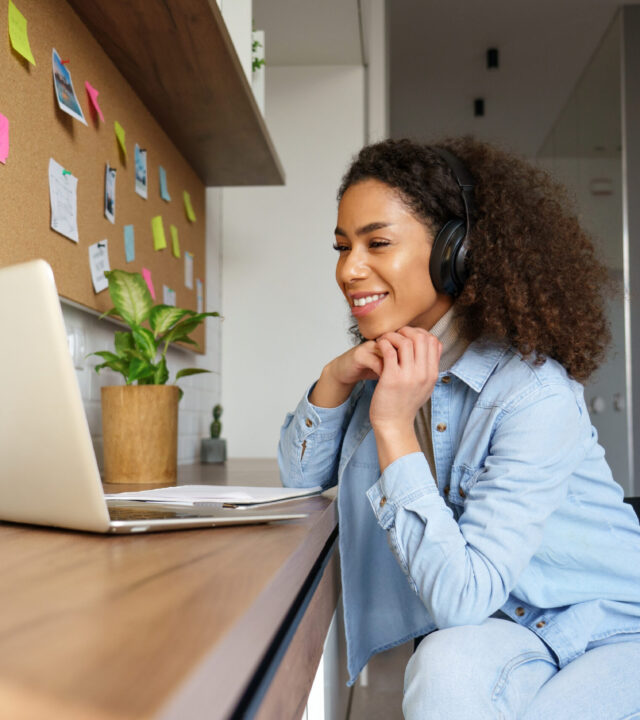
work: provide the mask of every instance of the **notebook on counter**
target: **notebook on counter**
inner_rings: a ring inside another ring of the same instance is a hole
[[[101,533],[131,533],[260,523],[305,518],[306,514],[286,512],[275,505],[254,510],[244,502],[244,510],[221,503],[156,503],[132,501],[104,494],[77,378],[68,347],[65,327],[52,269],[43,259],[0,269],[0,325],[3,335],[0,359],[0,520],[73,529]],[[319,489],[310,489],[301,494],[311,494]]]

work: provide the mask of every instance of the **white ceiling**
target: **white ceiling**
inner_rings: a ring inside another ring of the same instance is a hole
[[[431,140],[440,136],[471,133],[527,155],[535,155],[561,111],[619,6],[612,0],[387,0],[388,28],[390,43],[390,103],[391,135]],[[361,56],[357,0],[253,0],[255,27],[266,31],[265,51],[268,65],[360,64]],[[500,49],[500,68],[492,71],[486,69],[485,52],[490,46]],[[473,101],[477,96],[485,98],[485,117],[473,117]]]

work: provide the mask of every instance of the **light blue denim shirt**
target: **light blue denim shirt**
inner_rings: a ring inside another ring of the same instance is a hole
[[[399,457],[380,474],[375,439],[369,419],[369,408],[376,381],[360,382],[344,404],[334,409],[312,406],[307,393],[282,427],[278,456],[283,485],[338,487],[339,533],[350,686],[372,655],[438,628],[480,623],[499,610],[537,634],[554,651],[561,668],[584,652],[588,645],[613,636],[640,632],[640,530],[634,510],[623,502],[623,490],[613,479],[584,402],[582,385],[569,378],[562,366],[550,359],[540,366],[502,345],[474,342],[449,371],[441,372],[432,394],[432,434],[437,484],[422,452]]]

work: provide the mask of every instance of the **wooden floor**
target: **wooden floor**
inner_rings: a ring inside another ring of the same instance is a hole
[[[361,685],[362,674],[354,686],[349,716],[349,720],[403,720],[402,709],[402,700],[404,671],[413,649],[413,640],[411,642],[377,655],[372,658],[367,667],[367,686]]]

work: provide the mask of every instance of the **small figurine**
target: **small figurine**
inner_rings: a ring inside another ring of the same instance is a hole
[[[226,440],[220,437],[222,425],[220,419],[223,410],[221,405],[217,404],[212,410],[213,420],[210,425],[210,437],[201,439],[201,463],[224,463],[226,460]]]

